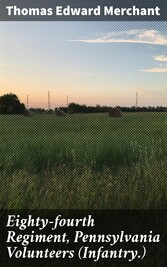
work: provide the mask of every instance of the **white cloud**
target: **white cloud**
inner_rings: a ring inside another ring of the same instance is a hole
[[[166,73],[167,71],[167,67],[156,67],[158,68],[153,68],[145,70],[141,70],[144,72],[158,73]]]
[[[167,36],[163,34],[156,30],[150,29],[152,30],[134,30],[126,31],[110,32],[105,35],[101,36],[97,38],[91,39],[86,39],[72,40],[75,41],[89,43],[139,43],[157,45],[167,45]]]
[[[154,57],[154,60],[163,62],[167,62],[167,56],[163,55],[158,55]]]
[[[167,56],[163,55],[158,55],[154,57],[154,60],[162,63],[157,63],[157,67],[145,70],[141,70],[145,72],[160,73],[166,73],[167,71],[167,65],[163,63],[166,62],[167,62]]]

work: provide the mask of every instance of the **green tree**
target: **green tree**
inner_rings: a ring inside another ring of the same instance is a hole
[[[25,108],[25,105],[24,104],[20,102],[19,98],[14,94],[10,93],[11,94],[6,94],[0,97],[0,114],[22,114]]]

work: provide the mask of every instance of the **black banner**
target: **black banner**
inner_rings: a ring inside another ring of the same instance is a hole
[[[119,264],[119,266],[167,266],[167,210],[1,210],[0,221],[0,251],[1,253],[0,258],[1,266],[37,266],[40,264],[42,266],[111,266]]]
[[[3,21],[167,21],[167,6],[166,1],[162,0],[153,0],[155,1],[145,0],[136,1],[128,0],[100,0],[102,1],[96,0],[91,1],[87,0],[78,1],[76,0],[57,0],[59,1],[51,0],[48,1],[46,0],[0,0],[0,20]]]

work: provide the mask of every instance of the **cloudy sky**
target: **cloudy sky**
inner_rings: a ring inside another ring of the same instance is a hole
[[[66,97],[68,94],[69,102],[74,102],[82,104],[93,105],[97,104],[114,106],[116,105],[127,106],[131,106],[135,105],[135,97],[137,91],[139,98],[139,106],[160,105],[167,106],[167,22],[0,22],[0,95],[11,92],[17,94],[22,102],[26,103],[26,98],[29,94],[29,105],[33,107],[47,107],[47,99],[48,91],[50,91],[51,101],[51,108],[61,105],[66,105]]]

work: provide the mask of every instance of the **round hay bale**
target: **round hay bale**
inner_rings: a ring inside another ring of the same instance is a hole
[[[56,116],[58,116],[62,117],[66,116],[66,114],[63,110],[59,109],[58,108],[55,112]]]
[[[31,117],[32,115],[32,114],[28,109],[24,109],[23,114],[23,116]]]
[[[114,108],[110,108],[109,113],[109,117],[111,117],[116,118],[124,116],[123,115],[123,114],[119,108],[115,107]]]

